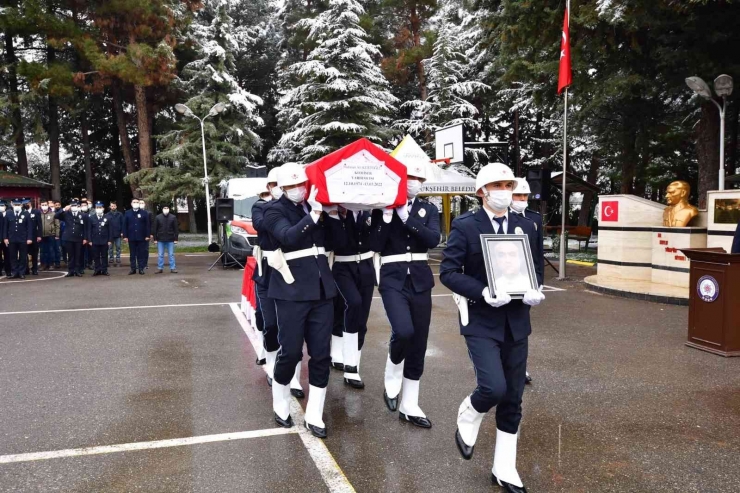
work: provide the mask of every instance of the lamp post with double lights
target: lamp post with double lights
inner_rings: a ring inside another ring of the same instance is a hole
[[[699,77],[690,77],[686,79],[686,84],[698,95],[713,102],[718,108],[720,115],[720,152],[719,191],[725,190],[725,119],[727,98],[733,93],[733,78],[728,75],[721,75],[714,80],[714,88],[716,95],[722,98],[722,106],[716,101],[709,86],[704,80]]]
[[[208,177],[204,126],[204,121],[206,118],[215,116],[227,109],[225,103],[218,103],[211,108],[206,116],[202,118],[200,118],[194,114],[190,108],[183,104],[179,104],[174,105],[177,112],[185,116],[194,118],[198,120],[201,128],[204,174],[204,178],[206,202],[208,237],[209,246],[213,243],[212,238],[212,225],[210,209],[210,202],[209,181]]]

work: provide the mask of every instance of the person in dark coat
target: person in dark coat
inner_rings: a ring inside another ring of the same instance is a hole
[[[146,247],[144,250],[144,261],[145,269],[148,269],[148,262],[150,254],[149,249],[150,245],[150,241],[153,235],[154,221],[155,217],[153,213],[146,209],[146,204],[144,200],[140,198],[139,203],[140,209],[148,214],[149,222],[152,229],[150,232],[150,240],[146,240]]]
[[[32,242],[28,248],[28,255],[30,258],[31,263],[26,270],[26,274],[38,276],[39,257],[41,238],[42,225],[41,222],[41,211],[32,207],[31,199],[25,198],[22,203],[24,210],[29,213],[31,223],[33,226]]]
[[[85,242],[82,249],[83,261],[82,265],[83,267],[80,273],[84,273],[85,268],[89,269],[93,269],[93,265],[92,246],[89,242]],[[93,213],[91,210],[91,202],[84,198],[80,199],[80,212],[85,216],[86,222],[89,222],[89,218]]]
[[[32,244],[34,229],[30,215],[27,211],[23,210],[22,203],[22,199],[14,199],[12,202],[13,210],[6,214],[3,238],[4,243],[8,247],[8,251],[11,261],[11,275],[7,276],[9,278],[17,278],[24,279],[28,261],[27,257],[28,247]]]
[[[87,241],[91,246],[92,256],[94,264],[94,271],[93,276],[104,275],[109,277],[108,268],[107,255],[109,247],[112,243],[112,229],[108,217],[104,213],[104,203],[99,201],[94,204],[95,210],[89,217],[86,233]]]
[[[531,251],[537,251],[537,232],[532,221],[509,210],[515,180],[511,169],[501,163],[493,163],[482,167],[476,179],[477,195],[483,199],[483,207],[474,213],[465,213],[454,220],[440,268],[440,281],[456,295],[460,314],[460,325],[475,372],[477,387],[459,406],[457,418],[456,444],[464,459],[471,459],[483,416],[495,406],[497,432],[491,480],[509,493],[527,492],[516,469],[516,454],[528,350],[528,337],[531,332],[530,307],[538,305],[544,298],[541,290],[530,287],[521,299],[513,300],[506,291],[490,292],[480,235],[485,234],[505,235],[509,234],[526,235]],[[542,286],[541,268],[534,259],[538,289]]]
[[[84,271],[84,259],[82,250],[83,246],[87,244],[86,229],[89,219],[89,215],[81,212],[79,202],[74,199],[69,205],[55,213],[55,218],[59,220],[61,225],[63,225],[63,234],[62,239],[67,257],[68,274],[65,277],[81,277]]]
[[[177,217],[171,214],[169,206],[164,206],[161,213],[155,219],[153,230],[153,240],[158,250],[158,264],[156,274],[163,273],[165,249],[168,255],[170,272],[177,273],[174,251],[175,246],[178,242],[179,232]]]
[[[130,252],[130,270],[129,275],[136,274],[137,269],[140,275],[144,275],[147,264],[148,255],[146,251],[148,247],[148,242],[150,237],[151,227],[148,211],[140,209],[140,201],[135,198],[132,201],[132,209],[128,210],[124,215],[124,225],[123,229],[124,241],[129,244]]]
[[[112,238],[112,243],[109,252],[109,264],[119,267],[121,266],[121,246],[123,235],[123,214],[117,210],[117,203],[114,201],[110,201],[109,211],[107,215],[111,230]]]
[[[0,199],[0,275],[2,275],[4,270],[5,276],[12,276],[12,266],[9,252],[8,251],[8,247],[4,241],[6,224],[6,216],[12,212],[12,210],[8,211],[8,205],[6,201]]]
[[[731,250],[731,253],[736,254],[740,254],[740,222],[739,222],[735,233],[733,242]]]

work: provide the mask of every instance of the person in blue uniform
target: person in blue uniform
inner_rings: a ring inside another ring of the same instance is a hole
[[[0,199],[0,275],[4,274],[6,276],[12,276],[12,266],[9,252],[8,251],[8,245],[4,242],[6,223],[6,216],[12,212],[8,210],[8,205],[6,201]]]
[[[64,225],[62,240],[66,251],[67,259],[68,273],[65,277],[81,277],[84,267],[83,263],[84,259],[82,249],[87,242],[85,231],[89,220],[89,215],[81,212],[79,202],[74,199],[69,205],[55,213],[55,218],[60,221],[60,225]]]
[[[731,249],[731,253],[736,254],[740,254],[740,222],[739,222],[735,233],[733,243]]]
[[[124,241],[129,244],[130,252],[130,270],[129,275],[134,275],[138,271],[139,275],[144,275],[147,264],[148,252],[147,252],[151,229],[149,214],[146,210],[140,208],[140,201],[135,198],[131,201],[132,209],[126,211],[124,215],[124,225],[123,229]]]
[[[537,251],[532,251],[533,257],[541,259],[537,265],[541,266],[543,272],[537,272],[538,278],[544,279],[544,238],[542,217],[539,213],[527,208],[531,189],[526,179],[517,177],[512,196],[512,202],[510,208],[511,212],[518,214],[529,219],[534,223],[537,234]],[[525,384],[531,384],[532,379],[528,371],[525,374]]]
[[[379,290],[391,327],[390,348],[386,363],[384,383],[384,401],[391,412],[399,411],[399,419],[423,428],[431,428],[432,424],[418,404],[420,380],[423,373],[432,308],[431,292],[434,285],[434,278],[428,263],[428,250],[437,246],[440,240],[439,213],[437,208],[425,200],[416,197],[426,178],[425,163],[407,165],[407,203],[393,210],[373,210],[370,238],[370,248],[381,255]]]
[[[276,358],[272,388],[275,421],[286,428],[293,425],[289,411],[290,391],[289,384],[302,357],[302,349],[305,340],[309,357],[309,392],[304,425],[315,437],[326,438],[327,432],[323,417],[323,411],[329,377],[330,345],[333,320],[333,300],[337,292],[327,257],[328,239],[332,237],[334,228],[341,227],[335,208],[328,214],[323,213],[321,204],[315,200],[318,190],[314,187],[306,200],[307,177],[302,165],[287,163],[278,170],[278,185],[285,193],[265,210],[263,226],[270,236],[276,252],[269,257],[269,263],[272,267],[267,296],[274,301],[277,313],[279,351]]]
[[[104,203],[99,201],[94,204],[95,209],[94,213],[90,215],[87,230],[87,241],[91,246],[94,265],[94,271],[93,276],[103,275],[109,277],[107,257],[108,250],[112,243],[113,237],[113,230],[108,217],[104,213]]]
[[[83,256],[82,268],[79,272],[83,275],[85,268],[92,270],[93,266],[92,245],[88,242],[84,242],[82,249],[82,258]],[[90,202],[85,198],[80,199],[80,212],[84,215],[86,224],[89,222],[89,216],[92,215]]]
[[[355,389],[363,389],[365,386],[360,376],[359,372],[362,349],[367,331],[367,323],[371,306],[376,277],[373,259],[375,254],[370,248],[371,213],[367,211],[357,211],[347,210],[340,219],[343,223],[344,238],[335,246],[332,271],[339,293],[335,301],[341,308],[339,321],[335,319],[334,326],[341,323],[342,331],[342,366],[344,373],[344,383]],[[336,340],[332,337],[332,344]]]
[[[9,278],[16,278],[25,279],[25,274],[27,266],[27,257],[28,247],[32,244],[34,228],[30,215],[26,210],[23,210],[21,198],[12,200],[12,211],[6,214],[3,240],[8,249],[8,253],[11,260],[11,275],[7,276]]]
[[[25,197],[22,202],[23,209],[29,213],[30,219],[33,226],[32,243],[29,245],[27,254],[30,258],[30,264],[27,265],[26,274],[38,276],[39,257],[42,225],[41,224],[41,211],[32,207],[31,199]]]
[[[527,492],[516,469],[516,453],[528,349],[528,337],[531,332],[529,307],[537,305],[545,298],[540,289],[528,289],[522,300],[513,300],[507,292],[490,292],[480,237],[483,234],[526,234],[532,252],[537,248],[537,232],[532,221],[509,210],[515,181],[512,171],[505,164],[493,163],[482,167],[476,178],[477,195],[483,199],[483,206],[476,213],[465,213],[454,220],[440,268],[440,281],[455,293],[460,311],[460,325],[475,372],[477,387],[462,403],[458,410],[456,444],[464,459],[472,457],[479,428],[486,413],[495,406],[497,432],[492,471],[492,481],[511,493]],[[541,266],[536,266],[537,280],[541,286]]]

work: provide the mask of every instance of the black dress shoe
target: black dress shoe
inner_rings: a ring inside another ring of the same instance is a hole
[[[351,366],[343,365],[344,372],[349,373],[358,373],[358,371],[357,366]]]
[[[291,387],[290,391],[291,395],[299,399],[303,399],[305,396],[305,394],[303,390],[299,389],[292,389]]]
[[[96,276],[100,275],[100,273],[96,271],[96,273],[95,271],[92,275],[92,277],[96,277]]]
[[[69,273],[64,276],[65,277],[73,277],[76,275],[73,273]]]
[[[462,456],[465,460],[469,460],[472,458],[474,450],[474,446],[468,446],[463,440],[458,429],[455,434],[455,440],[458,448]]]
[[[274,416],[276,422],[281,426],[285,428],[289,428],[293,427],[293,421],[291,416],[289,415],[287,419],[285,420],[281,419],[275,412]]]
[[[75,277],[82,277],[85,275],[82,273],[75,273]]]
[[[399,412],[399,418],[400,420],[409,422],[414,425],[423,428],[431,428],[432,426],[431,422],[428,418],[424,417],[409,416],[403,413]]]
[[[317,426],[309,424],[304,419],[304,424],[305,428],[311,432],[314,436],[318,438],[325,439],[327,436],[326,428],[321,428]]]
[[[268,375],[266,375],[267,382],[269,387],[272,387],[273,381],[273,379]]]
[[[344,382],[345,384],[350,386],[355,389],[364,389],[365,387],[365,383],[360,380],[356,380],[345,378],[344,377]]]
[[[525,375],[525,384],[531,384],[532,382],[532,378],[527,372]]]
[[[391,412],[394,412],[398,410],[398,396],[395,398],[391,398],[387,395],[387,391],[384,390],[384,400],[387,407]]]
[[[159,269],[155,271],[155,274],[162,274],[163,272],[163,270],[161,269]]]
[[[139,272],[140,275],[144,275],[145,273],[146,272],[142,269],[140,269]]]
[[[266,364],[266,359],[264,358],[260,359],[258,358],[256,359],[256,363],[258,366],[262,366]]]
[[[100,275],[109,276],[111,275],[106,271],[100,273],[102,274]]]
[[[498,480],[498,479],[492,472],[491,478],[493,484],[501,487],[505,492],[510,493],[527,493],[526,487],[519,487],[506,482]]]
[[[337,370],[344,371],[344,367],[343,363],[335,362],[331,362],[331,367]]]
[[[15,277],[12,275],[8,275],[7,274],[6,279],[12,279]]]
[[[17,276],[17,278],[21,279],[25,279],[25,275],[21,275]]]
[[[37,276],[39,275],[39,273],[36,269],[36,271],[32,271],[32,275]]]
[[[135,270],[131,270],[128,274],[129,275],[135,275],[136,273],[136,271]]]

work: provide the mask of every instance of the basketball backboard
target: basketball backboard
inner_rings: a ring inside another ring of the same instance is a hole
[[[464,155],[463,123],[458,124],[438,129],[435,132],[435,159],[441,159],[450,158],[450,164],[464,163]]]

